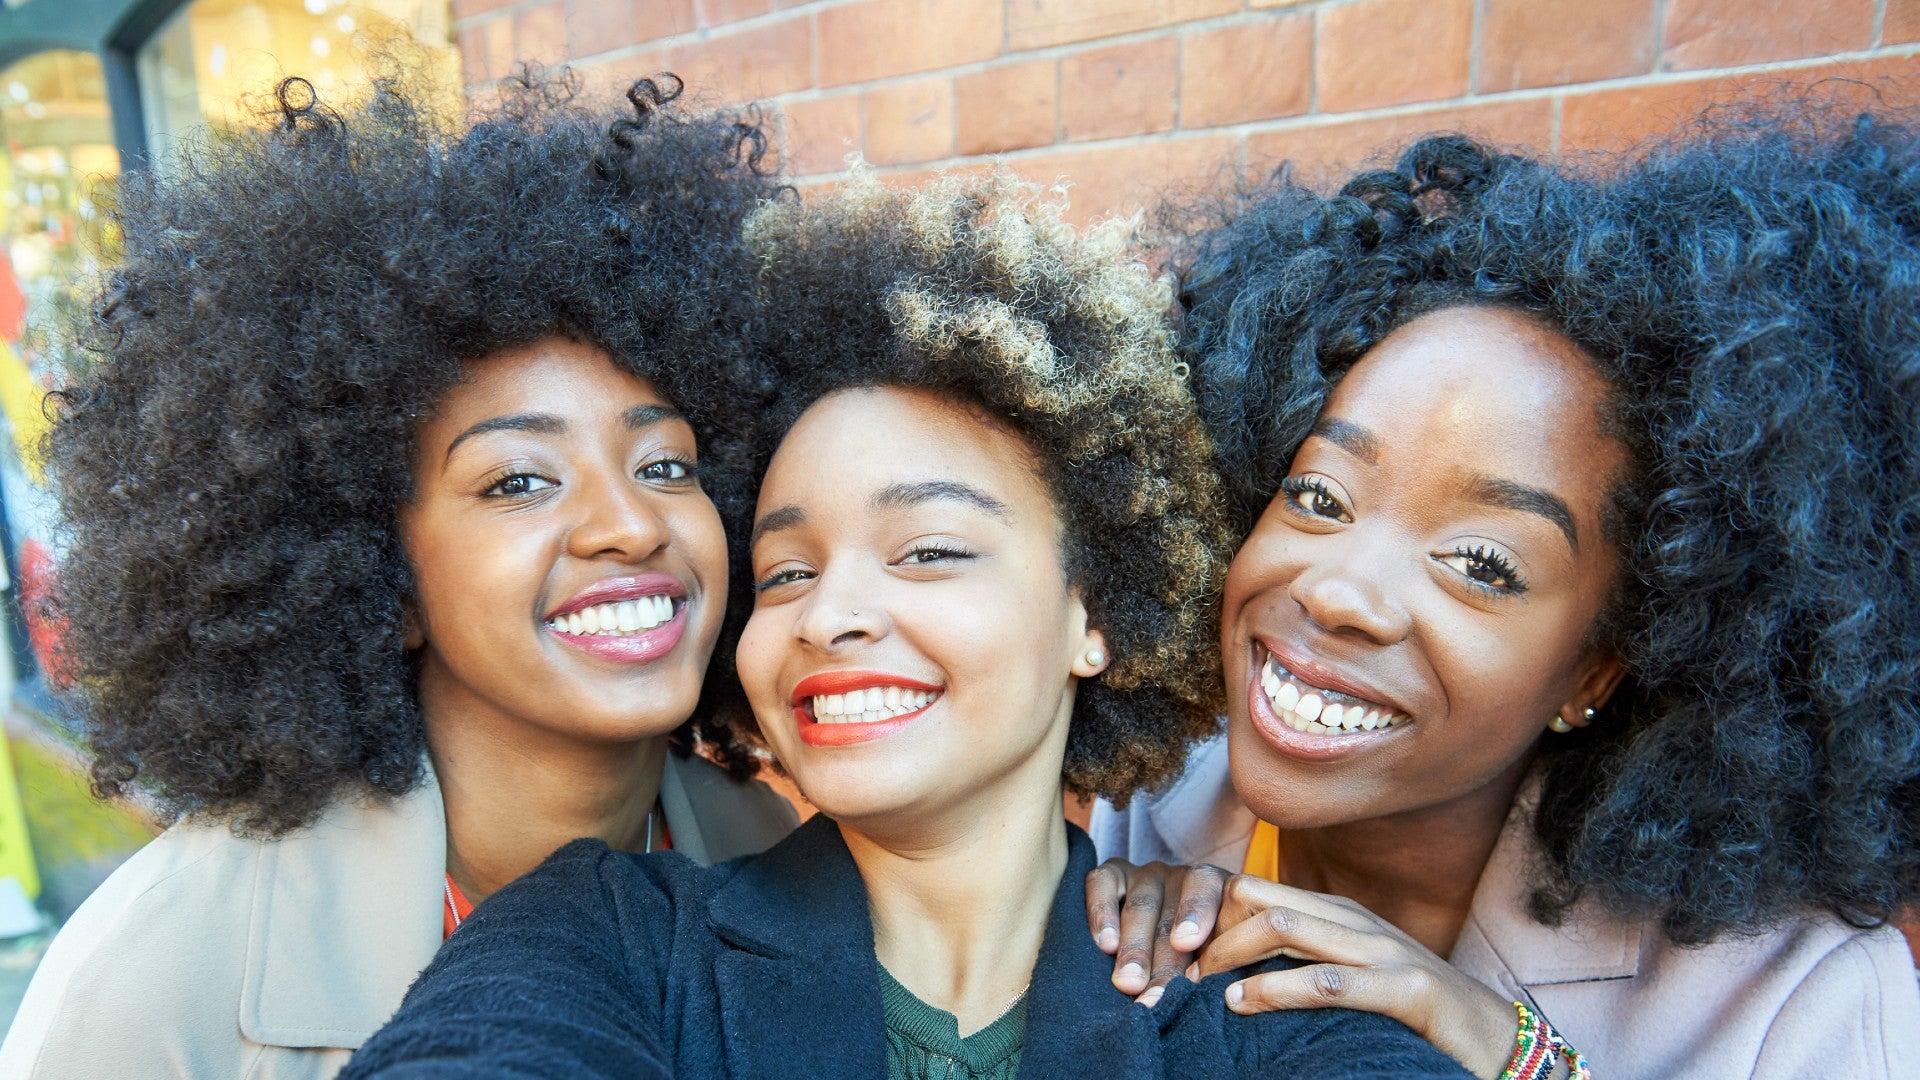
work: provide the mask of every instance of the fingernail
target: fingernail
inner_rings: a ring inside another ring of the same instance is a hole
[[[1117,948],[1119,940],[1117,929],[1109,926],[1101,929],[1097,937],[1097,944],[1104,950],[1111,950]]]
[[[1197,961],[1187,967],[1184,973],[1185,977],[1190,981],[1196,982],[1200,981],[1197,963]]]
[[[1139,1003],[1150,1008],[1160,1000],[1164,992],[1164,987],[1152,987],[1137,999]]]
[[[1236,983],[1227,988],[1225,992],[1225,1000],[1230,1007],[1237,1005],[1241,1002],[1243,995],[1243,989],[1240,984]]]
[[[1130,962],[1120,970],[1119,975],[1124,978],[1131,979],[1143,978],[1145,974],[1144,969],[1138,962]]]
[[[1198,935],[1200,929],[1197,922],[1189,919],[1181,922],[1173,932],[1175,935],[1186,936]]]

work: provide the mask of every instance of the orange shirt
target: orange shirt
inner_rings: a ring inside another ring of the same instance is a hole
[[[1278,839],[1277,827],[1263,820],[1257,820],[1242,871],[1245,875],[1258,877],[1278,882],[1279,866]]]

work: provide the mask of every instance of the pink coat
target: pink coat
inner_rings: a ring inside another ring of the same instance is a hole
[[[1724,938],[1701,948],[1679,948],[1648,923],[1619,919],[1587,902],[1575,908],[1558,928],[1541,925],[1526,915],[1530,860],[1538,857],[1522,814],[1513,814],[1478,884],[1467,921],[1450,961],[1501,994],[1536,1005],[1568,1041],[1588,1057],[1599,1080],[1650,1080],[1654,1078],[1902,1078],[1920,1073],[1920,985],[1906,941],[1893,929],[1857,930],[1827,915],[1811,915],[1760,935]],[[1090,831],[1101,854],[1135,861],[1208,862],[1238,870],[1255,821],[1231,788],[1224,737],[1197,747],[1184,775],[1164,792],[1137,797],[1125,812],[1097,804]]]

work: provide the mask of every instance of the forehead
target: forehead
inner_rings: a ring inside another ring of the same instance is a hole
[[[977,409],[934,392],[896,387],[846,389],[824,396],[807,409],[784,437],[769,467],[761,492],[761,507],[801,503],[816,495],[830,498],[836,493],[868,492],[900,482],[942,479],[962,481],[992,494],[1015,509],[1039,507],[1052,514],[1051,500],[1037,473],[1032,449],[1024,438]]]
[[[1330,395],[1322,415],[1356,423],[1372,432],[1389,456],[1397,451],[1435,468],[1489,473],[1558,491],[1570,500],[1597,503],[1625,459],[1621,446],[1602,432],[1603,411],[1611,391],[1589,357],[1572,340],[1520,313],[1498,308],[1447,308],[1408,322],[1360,359]]]
[[[594,346],[561,338],[551,338],[493,353],[463,364],[463,377],[437,404],[428,426],[464,424],[505,413],[526,412],[585,418],[602,412],[617,416],[637,405],[670,405],[649,381],[619,368],[604,351]]]

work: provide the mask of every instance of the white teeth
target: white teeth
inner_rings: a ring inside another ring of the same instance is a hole
[[[934,692],[916,691],[897,686],[886,686],[829,695],[816,695],[810,699],[816,723],[872,723],[916,711],[930,704],[938,695]]]
[[[1275,704],[1283,710],[1292,710],[1299,702],[1301,695],[1297,687],[1290,682],[1283,682],[1280,686],[1278,693],[1273,696]]]
[[[1322,699],[1315,693],[1306,693],[1295,707],[1295,711],[1303,718],[1308,721],[1316,721],[1323,709]]]
[[[557,631],[575,635],[622,635],[651,630],[669,621],[673,615],[673,599],[664,595],[655,595],[635,599],[594,605],[553,618],[547,625]]]
[[[1316,735],[1349,734],[1391,727],[1407,719],[1402,714],[1353,700],[1347,694],[1321,690],[1301,682],[1269,656],[1261,666],[1259,677],[1260,684],[1279,719],[1294,731]]]

